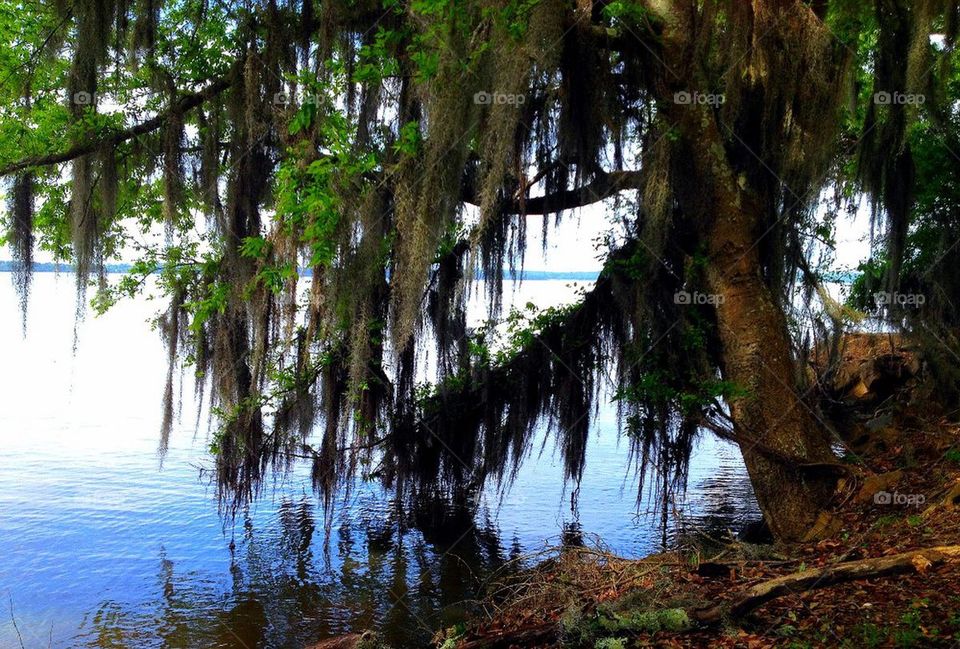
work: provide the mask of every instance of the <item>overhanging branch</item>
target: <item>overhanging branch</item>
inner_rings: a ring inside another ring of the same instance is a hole
[[[590,182],[577,188],[557,192],[548,195],[523,199],[515,198],[500,207],[507,214],[543,215],[586,206],[603,200],[626,190],[639,189],[641,182],[641,172],[636,170],[625,170],[600,173]],[[462,198],[467,203],[478,205],[480,201],[473,191],[468,188]]]
[[[143,122],[122,130],[100,133],[91,138],[76,144],[64,151],[44,155],[25,158],[0,168],[0,177],[28,169],[63,163],[94,152],[104,145],[115,146],[130,139],[149,133],[162,127],[169,119],[171,114],[187,112],[221,93],[229,87],[229,81],[225,79],[217,79],[198,92],[183,95],[176,101],[176,107],[163,112]]]

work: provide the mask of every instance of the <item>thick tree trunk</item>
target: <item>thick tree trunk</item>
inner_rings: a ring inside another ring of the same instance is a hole
[[[745,463],[761,509],[775,539],[791,541],[800,540],[809,535],[833,490],[834,482],[830,476],[801,471],[783,460],[773,458],[767,449],[788,457],[801,458],[812,464],[835,461],[828,439],[822,432],[814,415],[798,393],[795,379],[797,374],[786,318],[762,278],[756,230],[761,207],[733,182],[723,182],[722,175],[713,183],[716,210],[712,227],[708,235],[709,257],[707,275],[711,291],[717,295],[716,312],[723,354],[722,368],[725,378],[747,391],[746,396],[733,400],[730,406]]]
[[[678,196],[681,210],[699,215],[708,225],[702,239],[708,248],[707,279],[710,292],[715,295],[724,378],[745,390],[747,395],[733,400],[730,406],[736,435],[761,509],[775,539],[794,542],[809,536],[833,491],[836,479],[827,473],[800,470],[799,464],[836,463],[828,439],[797,390],[795,361],[786,318],[762,276],[759,248],[765,205],[750,187],[749,179],[731,163],[712,108],[668,105],[669,117],[690,148],[689,166],[681,171],[693,179]],[[790,463],[783,458],[797,458]]]

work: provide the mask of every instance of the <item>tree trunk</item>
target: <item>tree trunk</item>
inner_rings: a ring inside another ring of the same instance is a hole
[[[708,235],[709,257],[707,275],[711,290],[716,296],[716,313],[722,347],[722,369],[725,379],[746,390],[747,395],[731,401],[730,408],[741,450],[761,509],[774,537],[779,540],[794,541],[803,539],[810,534],[833,491],[834,481],[829,475],[806,473],[757,449],[760,444],[776,452],[812,463],[831,462],[834,458],[828,439],[819,428],[815,417],[798,393],[796,382],[796,366],[785,316],[762,277],[756,230],[761,206],[733,182],[723,182],[722,175],[713,182],[716,211],[712,227]]]
[[[743,455],[760,507],[775,539],[800,540],[811,531],[819,513],[832,493],[833,482],[826,476],[801,475],[797,470],[758,451],[756,441],[789,456],[807,459],[811,463],[831,461],[833,455],[826,437],[818,430],[814,417],[797,393],[792,348],[784,315],[775,303],[761,277],[757,251],[748,249],[753,241],[744,238],[744,218],[718,219],[717,231],[711,239],[712,261],[708,270],[712,290],[720,296],[716,311],[723,349],[723,370],[726,379],[747,390],[747,395],[731,401],[731,412]]]
[[[810,536],[835,487],[835,478],[827,473],[800,470],[797,465],[836,462],[828,439],[797,390],[795,361],[786,318],[761,275],[759,243],[764,205],[750,189],[745,178],[739,178],[727,157],[724,143],[710,109],[677,111],[674,118],[688,142],[694,143],[688,173],[694,173],[697,181],[682,208],[706,213],[709,226],[704,234],[709,254],[706,268],[707,282],[715,302],[722,356],[721,368],[725,379],[746,390],[746,396],[731,400],[730,407],[736,435],[760,507],[775,539],[794,542]],[[783,458],[798,458],[794,464]]]

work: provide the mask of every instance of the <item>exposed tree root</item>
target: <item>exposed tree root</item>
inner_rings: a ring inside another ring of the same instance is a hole
[[[808,591],[850,581],[915,571],[922,572],[931,567],[949,561],[960,560],[960,545],[951,545],[916,550],[890,556],[845,562],[821,569],[812,569],[790,574],[757,584],[743,593],[731,603],[719,604],[706,609],[689,611],[690,617],[703,624],[714,624],[726,618],[738,618],[743,616],[769,601],[785,595]]]
[[[949,489],[943,496],[938,503],[933,504],[924,511],[923,518],[928,518],[941,509],[950,512],[960,509],[960,481]]]

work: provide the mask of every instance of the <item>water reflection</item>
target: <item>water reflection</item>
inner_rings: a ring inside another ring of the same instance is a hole
[[[690,493],[695,495],[693,512],[675,517],[673,526],[667,536],[666,545],[679,546],[694,542],[700,545],[727,538],[738,533],[748,525],[762,520],[758,505],[738,452],[733,446],[721,445],[715,449],[716,466],[691,486]]]
[[[342,510],[328,537],[314,496],[280,499],[274,528],[257,529],[251,512],[244,512],[230,546],[229,580],[223,584],[202,573],[178,565],[161,548],[155,567],[154,599],[146,601],[105,600],[85,618],[74,643],[89,647],[216,647],[226,649],[265,647],[300,648],[325,637],[377,628],[392,646],[402,647],[426,644],[434,630],[455,624],[467,616],[487,577],[524,551],[516,538],[506,550],[490,513],[483,507],[477,515],[465,508],[427,498],[405,513],[397,503],[365,496]],[[692,529],[719,538],[736,525],[755,516],[748,487],[736,466],[721,464],[695,486],[699,498],[696,515],[672,520],[668,543],[681,542]],[[585,532],[576,517],[562,526],[561,542],[568,546],[585,544]]]
[[[428,643],[434,630],[464,619],[485,578],[509,558],[489,517],[474,518],[468,511],[441,503],[422,502],[411,514],[403,516],[392,506],[365,520],[346,520],[336,528],[327,545],[313,500],[308,495],[298,500],[285,499],[279,504],[277,534],[257,531],[249,514],[242,521],[240,538],[235,538],[227,585],[179,567],[162,549],[157,559],[153,599],[146,601],[105,600],[86,616],[72,645],[106,648],[147,647],[215,647],[225,649],[264,647],[301,647],[332,635],[377,628],[392,646],[403,647]]]

